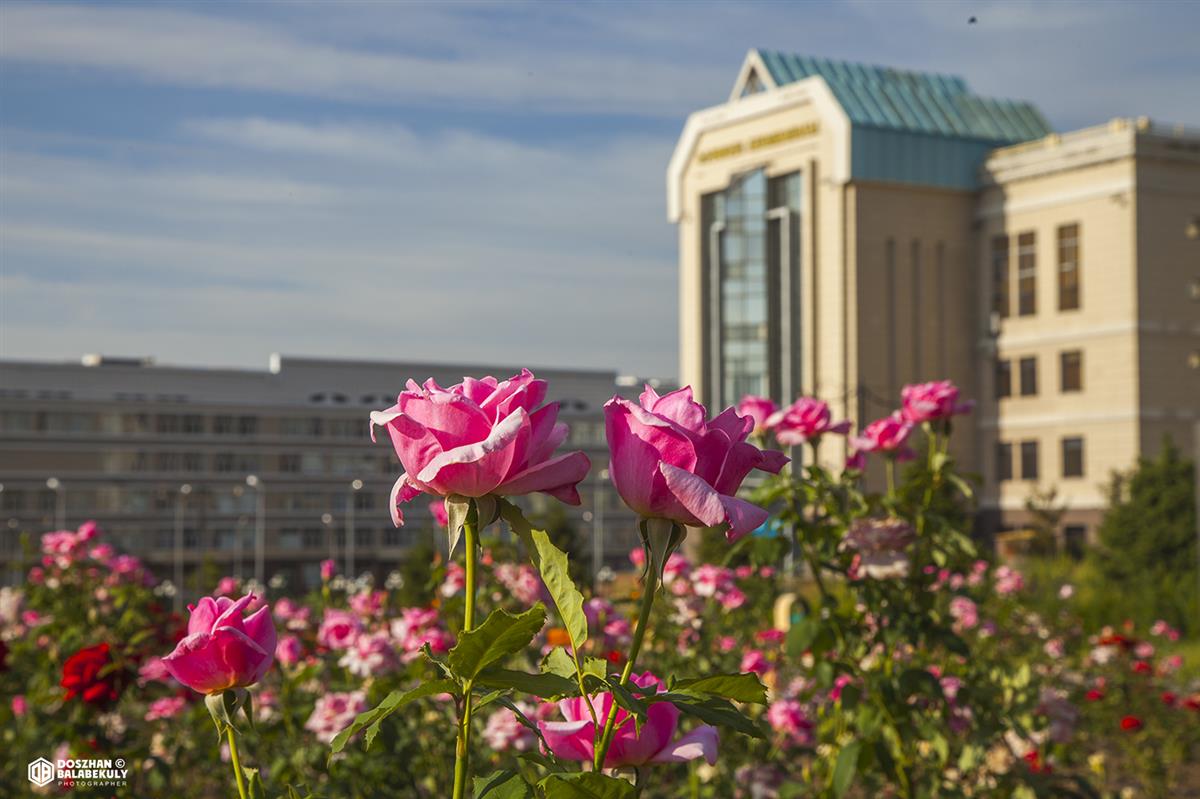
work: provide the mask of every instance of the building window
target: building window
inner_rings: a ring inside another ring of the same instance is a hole
[[[1059,310],[1075,310],[1080,308],[1080,263],[1079,224],[1071,224],[1058,227],[1058,286]]]
[[[1018,235],[1018,315],[1023,316],[1035,315],[1036,311],[1036,237],[1034,232],[1030,231]]]
[[[1021,442],[1020,447],[1021,471],[1021,478],[1025,480],[1034,480],[1038,479],[1038,442],[1035,440]]]
[[[992,309],[1001,319],[1009,316],[1010,295],[1009,280],[1009,238],[1005,235],[993,237],[991,248],[992,277],[993,281],[993,304]]]
[[[1007,481],[1013,479],[1012,444],[1007,442],[998,442],[996,445],[996,465],[997,481]]]
[[[1079,560],[1083,558],[1086,549],[1087,533],[1087,527],[1083,525],[1068,525],[1064,527],[1063,536],[1065,549],[1068,555],[1074,559]]]
[[[725,191],[705,196],[702,215],[706,221],[703,246],[707,267],[708,361],[710,392],[716,404],[736,404],[746,393],[769,396],[794,393],[798,371],[798,301],[802,180],[799,172],[770,178],[761,169],[736,177]]]
[[[995,397],[998,399],[1012,397],[1012,376],[1011,361],[1007,359],[997,361],[995,367]]]
[[[1063,351],[1060,356],[1060,378],[1061,392],[1066,393],[1082,391],[1082,351]]]
[[[229,415],[218,415],[213,418],[213,433],[216,435],[230,435],[234,434],[236,429],[235,418]]]
[[[1037,366],[1036,357],[1020,358],[1019,364],[1020,376],[1020,392],[1021,396],[1036,396],[1038,392],[1037,381]]]
[[[1082,437],[1064,437],[1062,441],[1062,473],[1064,478],[1073,477],[1082,477],[1084,473],[1084,445]]]

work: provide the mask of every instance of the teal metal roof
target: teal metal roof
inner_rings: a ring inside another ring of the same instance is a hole
[[[971,93],[965,81],[956,76],[911,71],[763,50],[757,50],[775,83],[780,86],[817,75],[823,78],[855,126],[984,141],[1000,145],[1040,138],[1052,132],[1048,122],[1031,103],[981,97]]]

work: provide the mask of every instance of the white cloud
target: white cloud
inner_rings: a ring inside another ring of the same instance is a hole
[[[603,53],[529,48],[501,59],[447,42],[435,56],[332,45],[292,35],[285,25],[274,26],[152,6],[101,7],[60,4],[7,4],[0,8],[0,57],[11,61],[121,71],[151,83],[277,92],[371,103],[470,103],[484,107],[520,106],[558,112],[611,112],[675,116],[713,97],[702,76],[725,77],[708,66],[679,63],[673,58],[612,58]]]

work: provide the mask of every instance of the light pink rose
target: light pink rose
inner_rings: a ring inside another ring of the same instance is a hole
[[[341,650],[350,647],[361,631],[362,625],[358,617],[351,612],[345,610],[330,608],[326,608],[322,622],[317,634],[317,640],[320,645],[332,650]]]
[[[162,658],[155,656],[150,656],[146,660],[139,668],[138,685],[143,686],[151,682],[158,682],[169,683],[173,680]]]
[[[958,402],[959,389],[949,380],[939,381],[905,386],[902,390],[902,414],[907,421],[917,424],[947,419],[953,416],[970,413],[974,406],[974,402]]]
[[[531,750],[536,744],[538,739],[534,732],[519,721],[515,713],[511,710],[505,708],[496,711],[489,717],[482,734],[484,740],[491,749],[499,752],[510,751],[522,752]],[[524,702],[513,703],[529,718],[534,714],[534,707]]]
[[[370,633],[359,634],[350,647],[346,649],[339,661],[340,665],[356,676],[363,677],[377,676],[393,670],[398,666],[398,659],[389,634],[385,631]]]
[[[777,407],[774,401],[766,397],[751,395],[745,395],[738,406],[737,411],[742,417],[752,419],[754,423],[752,433],[756,435],[762,435],[769,427],[768,419],[776,413]]]
[[[276,618],[283,622],[286,628],[292,630],[302,630],[308,627],[312,609],[285,597],[280,599],[275,603],[273,612]]]
[[[857,453],[869,453],[874,452],[900,460],[907,460],[912,458],[914,454],[911,449],[907,447],[906,442],[913,428],[913,423],[904,419],[900,412],[896,411],[889,416],[871,422],[860,435],[851,438],[851,443]]]
[[[828,403],[811,397],[800,397],[792,404],[774,414],[768,421],[768,425],[774,432],[779,443],[785,446],[798,446],[811,442],[818,442],[821,436],[828,433],[843,435],[849,432],[851,424],[847,419],[834,424]]]
[[[526,369],[508,380],[465,378],[462,383],[443,389],[431,378],[422,386],[411,380],[391,408],[371,414],[372,424],[386,427],[405,472],[394,485],[389,503],[395,525],[404,524],[399,505],[420,495],[479,497],[491,494],[507,496],[544,492],[574,506],[580,504],[577,486],[591,468],[586,454],[576,451],[555,456],[555,450],[567,439],[568,426],[557,422],[558,403],[541,406],[548,386]]]
[[[979,622],[977,605],[969,598],[962,596],[956,596],[951,600],[949,608],[950,614],[954,619],[958,628],[963,629],[971,629],[977,626]]]
[[[170,719],[179,715],[186,706],[186,699],[178,696],[156,699],[150,705],[143,719],[148,722],[163,719]]]
[[[678,726],[680,711],[670,702],[659,702],[650,706],[645,720],[639,731],[625,710],[619,708],[616,715],[616,731],[604,762],[606,768],[640,766],[653,762],[684,762],[703,757],[710,765],[716,762],[718,739],[717,729],[707,725],[700,725],[678,740],[673,740]],[[552,754],[561,759],[590,762],[594,755],[595,725],[585,703],[587,699],[580,697],[559,701],[558,706],[566,722],[541,721],[538,725]],[[603,719],[607,717],[614,702],[611,693],[601,693],[592,697],[595,717]],[[664,684],[648,671],[631,679],[641,688],[656,686],[659,692],[665,690]]]
[[[366,590],[353,595],[349,599],[349,605],[354,612],[365,618],[370,618],[381,614],[388,594],[383,590],[374,591]]]
[[[1022,590],[1025,586],[1023,575],[1018,571],[1008,566],[1004,565],[997,568],[994,574],[994,586],[997,593],[1001,595],[1008,595],[1016,593]]]
[[[648,385],[637,403],[615,396],[605,406],[606,430],[611,453],[610,468],[613,483],[624,502],[641,517],[663,519],[684,525],[724,528],[730,541],[755,529],[767,519],[768,511],[735,496],[744,479],[754,469],[777,473],[788,460],[781,452],[761,450],[745,441],[753,428],[752,420],[742,417],[731,407],[710,421],[704,406],[694,401],[689,386],[660,397]]]
[[[402,609],[398,618],[394,618],[390,623],[390,632],[402,662],[407,663],[421,656],[420,649],[425,644],[429,644],[433,654],[446,654],[454,644],[453,636],[441,627],[438,613],[436,609],[415,607]]]
[[[243,611],[256,597],[248,594],[235,601],[223,596],[217,599],[202,597],[196,605],[191,605],[187,636],[180,641],[173,652],[162,659],[166,669],[179,682],[199,692],[208,694],[220,692],[230,688],[250,686],[262,679],[272,663],[276,646],[276,633],[268,605],[243,619]]]
[[[319,740],[329,744],[337,734],[351,723],[359,713],[366,711],[368,707],[364,691],[355,691],[348,693],[323,693],[317,699],[313,712],[305,723],[304,727],[314,733]]]

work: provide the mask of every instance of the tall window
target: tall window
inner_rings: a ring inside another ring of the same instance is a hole
[[[1079,224],[1070,224],[1058,227],[1058,302],[1059,310],[1074,310],[1080,308],[1080,262]]]
[[[995,376],[995,397],[998,399],[1012,396],[1012,366],[1011,361],[1006,359],[996,361]]]
[[[1038,443],[1036,440],[1022,441],[1020,445],[1021,475],[1022,480],[1034,480],[1038,479],[1038,467],[1039,463],[1038,452]]]
[[[1060,389],[1062,393],[1069,393],[1082,391],[1082,351],[1077,350],[1073,351],[1065,351],[1060,354]]]
[[[1007,481],[1013,479],[1012,444],[1007,442],[997,442],[995,454],[996,456],[996,472],[998,481]]]
[[[1020,358],[1019,364],[1020,374],[1020,392],[1021,396],[1036,396],[1038,392],[1037,381],[1037,366],[1036,357]]]
[[[1062,474],[1063,478],[1076,477],[1082,477],[1084,473],[1084,443],[1082,437],[1063,437],[1062,442]]]
[[[798,372],[800,224],[802,182],[800,172],[770,178],[761,169],[736,177],[726,190],[704,196],[702,207],[705,280],[706,378],[711,402],[720,405],[736,404],[746,393],[768,396],[795,395]]]
[[[999,235],[992,238],[991,251],[993,294],[993,303],[992,310],[1002,318],[1008,317],[1010,301],[1009,296],[1009,238],[1005,235]]]
[[[1034,232],[1030,231],[1019,234],[1018,239],[1018,315],[1023,316],[1034,315],[1036,311],[1036,238]]]

